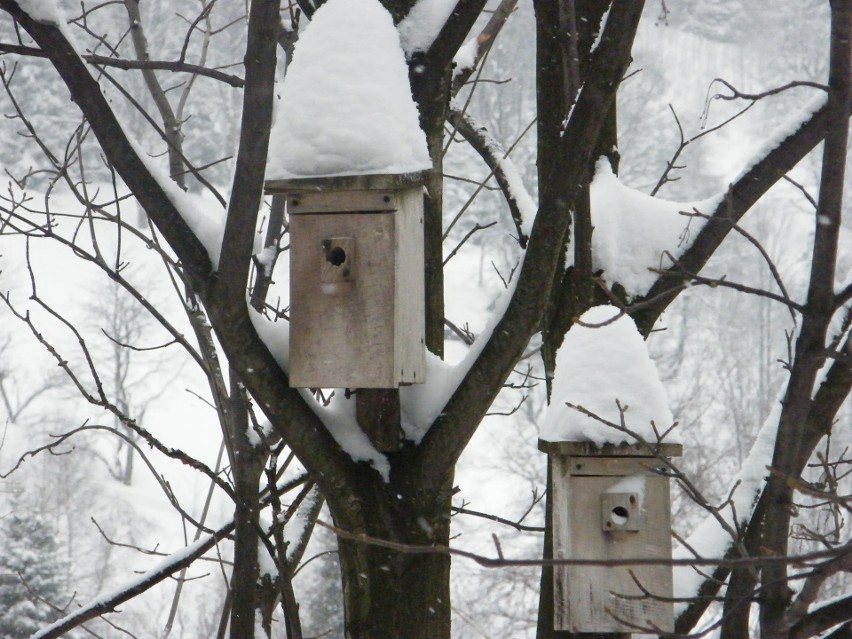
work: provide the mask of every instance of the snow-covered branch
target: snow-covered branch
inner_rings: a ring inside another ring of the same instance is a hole
[[[158,565],[110,592],[96,598],[78,610],[64,617],[33,635],[30,639],[56,639],[87,621],[108,613],[114,612],[117,606],[135,597],[168,578],[171,575],[189,565],[209,550],[219,541],[229,535],[234,528],[234,523],[230,522],[212,534],[207,536],[162,560]]]

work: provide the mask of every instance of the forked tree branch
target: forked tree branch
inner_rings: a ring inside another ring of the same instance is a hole
[[[570,221],[556,209],[545,209],[538,212],[531,235],[529,247],[514,295],[504,315],[497,324],[483,350],[442,412],[425,436],[417,460],[408,470],[428,486],[439,486],[449,469],[453,466],[502,386],[533,334],[538,330],[548,298],[548,288],[545,284],[552,280]],[[601,45],[594,53],[588,80],[579,96],[566,130],[559,143],[568,160],[567,171],[559,175],[551,173],[547,178],[548,189],[559,190],[563,201],[572,202],[579,191],[579,185],[588,180],[591,155],[620,81],[629,62],[633,40],[644,3],[640,0],[614,0]]]
[[[357,466],[340,447],[297,390],[290,388],[288,379],[252,326],[245,303],[245,295],[256,216],[261,196],[265,155],[258,150],[265,149],[271,108],[271,70],[260,68],[274,58],[275,30],[271,22],[256,26],[264,35],[254,34],[251,65],[254,75],[247,74],[247,84],[256,83],[245,106],[261,109],[257,115],[248,115],[242,138],[243,144],[231,206],[221,260],[226,272],[215,278],[207,251],[188,226],[160,183],[154,178],[130,141],[84,62],[56,25],[38,22],[22,11],[14,0],[0,0],[0,7],[14,17],[47,55],[90,124],[106,156],[178,256],[191,287],[207,308],[211,322],[233,367],[243,373],[242,380],[263,411],[303,462],[322,477],[346,477],[358,472]],[[348,498],[323,481],[324,491],[328,500]],[[267,18],[265,3],[257,3],[255,26]],[[271,39],[273,51],[269,54],[267,38]],[[268,92],[269,104],[260,104]],[[215,291],[211,290],[213,280],[217,283]],[[339,490],[346,483],[334,484]],[[252,148],[246,140],[255,142]]]
[[[799,476],[800,459],[811,454],[807,447],[807,418],[813,409],[813,387],[826,356],[826,339],[834,310],[834,280],[841,223],[850,111],[852,100],[852,0],[832,0],[831,5],[831,37],[829,67],[829,97],[827,105],[827,131],[823,151],[819,193],[806,307],[795,346],[795,356],[783,405],[772,463],[774,472],[769,478],[766,491],[770,503],[779,505],[767,512],[764,521],[762,545],[772,552],[786,552],[792,511],[787,505],[791,503],[793,488],[785,478]],[[760,609],[760,627],[763,635],[782,637],[789,633],[789,625],[785,619],[788,603],[786,572],[775,567],[768,567],[762,572],[763,600]]]
[[[266,159],[272,120],[273,95],[277,47],[276,31],[279,18],[280,0],[251,4],[248,28],[248,39],[245,58],[246,85],[244,90],[240,139],[232,188],[221,251],[219,275],[212,291],[215,303],[231,307],[229,313],[247,313],[245,299],[258,213],[262,198]]]
[[[726,196],[711,214],[692,244],[678,259],[678,264],[659,276],[643,299],[657,299],[656,303],[633,315],[634,320],[643,335],[648,335],[655,322],[677,296],[683,279],[681,273],[685,270],[692,273],[700,272],[717,249],[746,212],[776,183],[824,139],[827,131],[829,110],[827,105],[816,111],[774,148],[759,160],[736,181],[730,185]]]

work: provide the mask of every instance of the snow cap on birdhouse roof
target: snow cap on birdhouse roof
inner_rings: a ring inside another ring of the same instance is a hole
[[[424,134],[419,125],[419,114],[412,97],[407,66],[397,30],[390,15],[378,0],[329,0],[315,12],[310,25],[300,37],[281,89],[271,136],[266,176],[268,180],[361,174],[397,174],[421,171],[431,166]]]
[[[545,441],[591,442],[599,447],[607,445],[638,444],[637,439],[624,431],[608,425],[585,413],[581,408],[612,424],[621,425],[622,414],[619,405],[623,408],[624,426],[650,444],[656,444],[658,439],[651,421],[661,435],[674,423],[665,392],[643,339],[631,318],[612,306],[599,306],[589,309],[569,330],[557,354],[551,401],[539,437]],[[681,443],[676,428],[665,437],[665,443]]]

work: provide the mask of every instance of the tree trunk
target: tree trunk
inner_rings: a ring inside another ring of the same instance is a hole
[[[337,527],[344,532],[338,537],[339,555],[343,584],[346,639],[450,639],[450,556],[439,552],[415,553],[403,546],[448,546],[452,479],[445,481],[446,489],[435,491],[412,491],[400,489],[400,482],[385,483],[368,476],[366,471],[355,495],[345,507],[329,503]],[[377,545],[372,540],[386,541],[399,547],[388,548]],[[353,539],[352,534],[366,536],[365,540]]]
[[[232,454],[231,458],[236,498],[235,510],[234,565],[230,583],[231,601],[230,639],[253,639],[255,635],[255,610],[261,605],[258,594],[259,566],[258,555],[260,499],[258,488],[266,455],[249,441],[247,431],[249,427],[247,408],[242,389],[236,377],[232,373],[230,382],[231,390],[227,414],[227,436],[230,441]]]
[[[339,555],[344,585],[344,601],[347,639],[450,639],[450,594],[449,587],[450,557],[442,554],[408,554],[394,550],[365,545],[360,542],[339,540]]]

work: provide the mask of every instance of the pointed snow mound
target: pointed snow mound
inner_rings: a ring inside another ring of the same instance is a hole
[[[627,409],[624,415],[626,427],[652,444],[658,440],[651,425],[652,420],[662,434],[673,422],[665,391],[643,340],[631,318],[625,315],[613,320],[620,312],[613,306],[599,306],[588,310],[568,332],[557,354],[551,401],[541,431],[541,439],[548,441],[590,441],[599,446],[606,444],[638,443],[633,437],[592,418],[567,405],[580,406],[603,419],[616,424],[622,423],[616,399]],[[680,438],[671,433],[665,438],[665,443],[680,443]]]
[[[593,268],[602,269],[604,278],[611,283],[618,282],[625,288],[629,297],[644,296],[659,276],[654,269],[665,269],[672,265],[670,256],[679,257],[688,249],[706,221],[684,215],[695,210],[708,215],[714,211],[723,196],[719,195],[700,201],[681,203],[650,196],[626,186],[615,176],[607,158],[600,158],[597,163],[591,191],[592,221],[595,229],[592,236]]]
[[[407,67],[397,31],[390,15],[377,0],[329,0],[315,13],[312,23],[300,38],[281,90],[280,105],[272,132],[266,179],[374,173],[405,173],[430,168],[425,136],[420,128],[417,108],[412,98]]]

